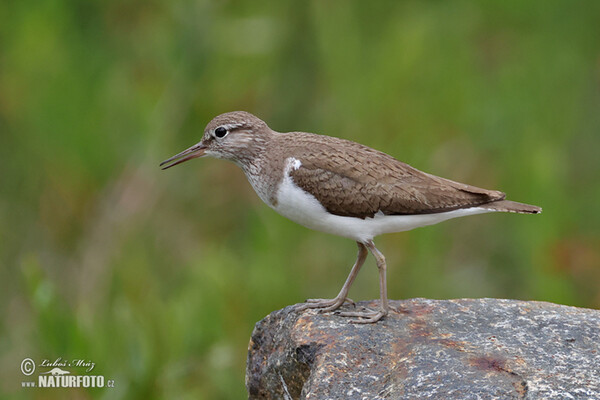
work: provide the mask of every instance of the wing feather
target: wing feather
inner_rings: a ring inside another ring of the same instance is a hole
[[[387,215],[399,215],[443,212],[461,208],[466,208],[504,199],[505,194],[498,191],[488,190],[438,177],[418,170],[386,154],[356,143],[333,138],[344,143],[343,147],[335,144],[303,147],[307,150],[299,153],[300,167],[289,172],[295,185],[312,194],[331,214],[363,218],[372,217],[379,212]]]

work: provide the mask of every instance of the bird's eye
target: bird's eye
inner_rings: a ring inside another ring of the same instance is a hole
[[[219,127],[215,129],[214,133],[216,138],[222,138],[227,135],[228,132],[226,128],[222,127]]]

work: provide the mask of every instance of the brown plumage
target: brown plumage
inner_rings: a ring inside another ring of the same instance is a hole
[[[333,299],[309,300],[298,309],[316,308],[326,312],[336,310],[346,302],[349,289],[364,261],[369,250],[375,258],[380,276],[380,306],[378,311],[354,312],[341,312],[342,316],[358,317],[353,323],[374,323],[390,312],[387,299],[386,266],[385,258],[374,245],[373,238],[379,234],[403,231],[433,224],[452,218],[495,211],[536,214],[542,211],[540,207],[506,200],[503,192],[480,188],[435,176],[418,170],[386,154],[357,143],[333,137],[300,132],[280,133],[271,130],[264,121],[247,112],[232,112],[217,116],[206,127],[201,142],[163,162],[165,169],[196,157],[209,156],[233,161],[242,168],[252,186],[263,201],[282,215],[309,228],[351,238],[357,242],[359,250],[356,262],[340,293]]]
[[[388,155],[357,143],[341,139],[298,132],[298,133],[279,134],[276,140],[292,142],[284,153],[291,153],[302,162],[301,167],[290,173],[294,183],[317,198],[322,205],[332,214],[362,218],[371,217],[380,212],[386,215],[399,215],[436,213],[477,206],[505,199],[505,193],[493,190],[488,190],[442,178],[422,172]]]

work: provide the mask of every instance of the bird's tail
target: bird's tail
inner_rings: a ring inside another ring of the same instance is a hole
[[[490,202],[479,207],[495,211],[505,212],[509,212],[527,214],[538,214],[542,212],[542,208],[537,206],[512,201],[508,200],[499,200],[501,201]]]

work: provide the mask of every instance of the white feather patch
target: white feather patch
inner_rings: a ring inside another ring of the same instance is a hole
[[[286,166],[284,174],[287,175],[293,170],[298,170],[301,166],[302,165],[301,161],[295,158],[291,157],[290,157],[286,159]]]

